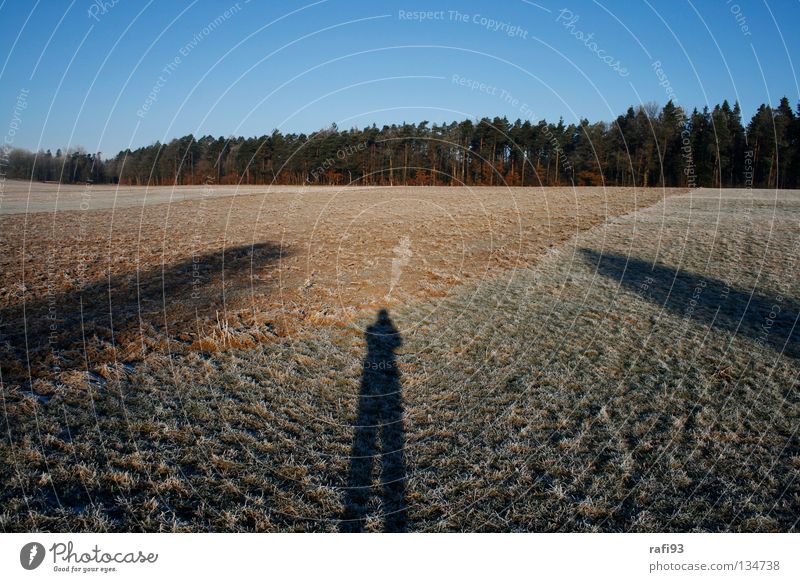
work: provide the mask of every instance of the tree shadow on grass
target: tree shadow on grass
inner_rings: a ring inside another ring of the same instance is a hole
[[[663,307],[676,314],[736,335],[743,335],[760,345],[767,346],[780,353],[795,358],[800,358],[800,330],[797,325],[800,312],[800,304],[792,299],[775,294],[769,295],[735,289],[721,281],[622,255],[603,253],[588,249],[580,249],[585,259],[595,267],[598,273],[618,282],[627,289],[650,301]]]
[[[216,325],[217,319],[224,319],[227,309],[242,307],[251,290],[264,287],[258,275],[275,264],[287,253],[269,241],[196,255],[171,264],[159,264],[147,269],[116,274],[76,289],[55,292],[0,309],[0,341],[7,353],[28,366],[3,367],[5,381],[26,382],[29,368],[33,375],[47,377],[58,371],[95,365],[105,358],[122,356],[120,349],[127,345],[148,341],[154,344],[178,337],[195,337],[204,331],[202,327]],[[86,346],[96,337],[106,345],[115,345],[111,353],[100,353]]]
[[[402,344],[400,334],[393,324],[386,309],[381,309],[374,324],[367,327],[365,334],[368,348],[365,359],[360,392],[358,412],[350,460],[348,483],[344,503],[345,508],[340,527],[341,532],[360,532],[364,531],[372,485],[374,459],[380,456],[381,497],[384,520],[384,532],[405,532],[407,528],[407,515],[405,495],[406,473],[403,450],[405,442],[402,416],[403,411],[400,376],[394,351]],[[381,453],[376,452],[379,436]]]

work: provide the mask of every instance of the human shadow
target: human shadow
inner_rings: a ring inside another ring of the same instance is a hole
[[[268,241],[195,255],[170,264],[157,264],[146,269],[123,272],[80,286],[45,294],[39,289],[27,300],[0,309],[0,343],[5,345],[5,353],[28,366],[6,366],[3,370],[6,381],[27,382],[29,371],[35,377],[47,377],[59,370],[82,369],[122,355],[126,347],[146,341],[156,347],[177,338],[188,343],[222,323],[227,310],[244,305],[254,289],[264,289],[261,274],[287,254],[280,246]],[[98,344],[106,346],[114,345],[113,350],[91,347]]]
[[[395,351],[402,343],[400,335],[390,318],[387,310],[381,308],[375,322],[366,328],[367,354],[364,360],[357,418],[350,460],[348,482],[344,503],[344,512],[340,526],[341,532],[363,532],[371,494],[374,459],[380,456],[380,466],[381,498],[385,532],[405,532],[407,528],[407,514],[405,494],[406,476],[404,457],[404,447],[403,410],[400,375],[397,365]],[[381,451],[379,455],[377,447],[379,437]]]
[[[652,302],[689,319],[735,334],[741,334],[761,345],[793,358],[800,358],[800,330],[797,325],[800,303],[778,294],[769,295],[732,288],[724,282],[692,273],[622,255],[603,253],[588,249],[580,249],[583,256],[601,274],[621,283],[625,288]]]

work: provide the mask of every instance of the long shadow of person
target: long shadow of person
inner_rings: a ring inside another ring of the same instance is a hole
[[[380,436],[381,454],[381,467],[382,507],[384,518],[384,532],[404,532],[407,528],[405,489],[406,475],[403,450],[404,446],[403,413],[400,376],[394,351],[402,344],[400,334],[393,324],[386,309],[381,309],[374,324],[367,327],[365,335],[368,348],[365,359],[360,392],[358,415],[355,427],[343,516],[340,526],[342,532],[363,532],[368,509],[374,460],[377,455],[377,443]]]

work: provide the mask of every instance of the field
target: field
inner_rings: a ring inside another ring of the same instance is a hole
[[[800,444],[798,437],[800,191],[561,188],[425,188],[123,189],[120,206],[108,203],[115,190],[60,189],[37,185],[12,183],[0,207],[0,367],[2,386],[0,528],[6,531],[793,531],[800,513]]]

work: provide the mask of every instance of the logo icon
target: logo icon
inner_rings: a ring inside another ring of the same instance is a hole
[[[43,545],[37,542],[30,542],[23,546],[20,552],[20,562],[23,568],[27,570],[33,570],[40,566],[45,557],[45,549]]]

